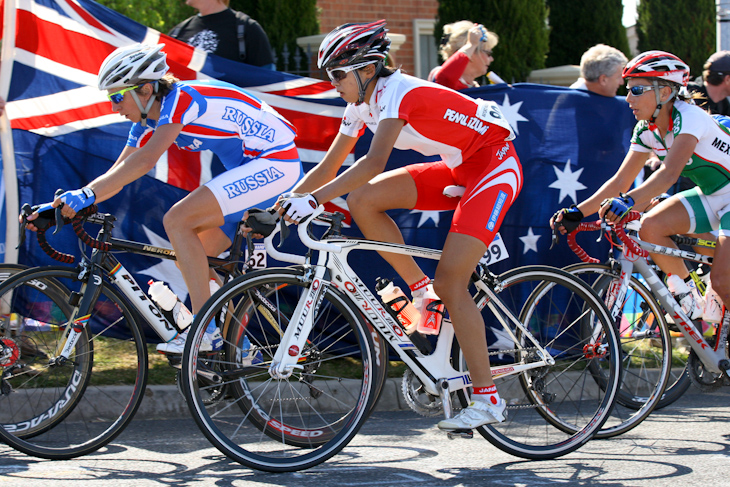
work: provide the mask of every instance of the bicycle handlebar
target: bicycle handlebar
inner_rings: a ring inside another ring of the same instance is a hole
[[[628,249],[631,252],[641,257],[648,257],[648,252],[640,247],[637,243],[626,234],[624,227],[627,223],[637,220],[641,217],[641,213],[632,210],[626,217],[616,224],[605,222],[601,220],[581,223],[576,230],[567,235],[568,246],[582,261],[592,263],[599,263],[599,260],[589,256],[585,250],[576,242],[577,233],[583,231],[592,231],[601,230],[608,226],[611,226],[619,239]]]
[[[81,240],[88,245],[94,248],[101,248],[104,250],[110,250],[111,246],[90,237],[83,228],[83,222],[91,215],[97,213],[97,205],[92,205],[79,211],[72,219],[64,218],[60,221],[64,224],[71,223],[74,229]],[[62,263],[71,264],[75,262],[75,258],[73,255],[61,252],[55,249],[48,241],[45,233],[51,228],[58,225],[59,219],[54,220],[49,220],[47,224],[36,231],[36,237],[40,247],[48,256]]]
[[[303,222],[298,225],[298,233],[301,241],[310,249],[325,251],[330,252],[339,253],[343,250],[339,245],[327,243],[314,239],[309,236],[308,229],[309,225],[316,219],[318,219],[329,222],[337,226],[341,223],[343,217],[335,215],[329,215],[323,218],[319,218],[324,212],[324,206],[320,205],[309,218],[307,221]],[[273,240],[274,236],[280,231],[278,225],[275,229],[264,241],[268,255],[280,261],[298,264],[303,264],[307,261],[304,256],[279,252],[275,247]]]

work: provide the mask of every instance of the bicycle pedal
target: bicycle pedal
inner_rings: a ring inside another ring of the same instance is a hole
[[[465,439],[473,439],[473,430],[469,429],[457,429],[459,430],[448,431],[447,434],[448,439],[453,440],[458,438]]]

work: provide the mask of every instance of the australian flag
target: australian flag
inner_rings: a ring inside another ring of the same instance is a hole
[[[11,3],[3,20],[3,57],[0,74],[0,94],[7,99],[6,114],[0,121],[4,171],[2,232],[9,228],[8,237],[0,238],[7,261],[15,260],[31,266],[51,263],[32,238],[13,256],[18,236],[13,234],[19,204],[51,201],[55,189],[78,189],[109,169],[123,149],[131,123],[111,111],[110,103],[95,84],[100,63],[116,48],[132,43],[165,44],[172,73],[182,79],[220,79],[246,88],[275,108],[298,129],[296,142],[306,171],[319,162],[337,133],[345,105],[328,82],[258,68],[213,56],[144,26],[90,0],[4,0]],[[508,257],[492,266],[495,272],[526,264],[566,265],[578,261],[564,244],[548,252],[551,238],[548,220],[555,211],[586,198],[617,170],[628,148],[629,137],[635,121],[624,100],[558,87],[528,84],[504,84],[466,90],[470,96],[496,101],[518,136],[514,142],[524,170],[524,188],[502,224],[501,238]],[[116,236],[159,246],[170,246],[161,223],[163,214],[171,205],[224,169],[212,154],[180,152],[172,148],[159,161],[155,169],[100,206],[100,210],[117,215]],[[408,243],[425,247],[441,248],[448,232],[452,212],[402,210],[392,212]],[[151,278],[168,282],[180,297],[188,296],[179,272],[172,262],[128,255],[119,258],[143,283]],[[366,282],[374,283],[376,276],[395,277],[395,272],[376,256],[363,254],[352,263]],[[426,160],[419,154],[394,150],[387,169]],[[344,211],[348,218],[350,235],[360,235],[347,210],[346,200],[338,197],[327,209]],[[75,236],[65,236],[59,233],[53,245],[72,254],[76,246]],[[367,151],[371,135],[366,131],[343,169]],[[598,248],[591,237],[582,242],[594,256],[605,258],[605,248]],[[434,262],[423,262],[424,269],[433,278]]]

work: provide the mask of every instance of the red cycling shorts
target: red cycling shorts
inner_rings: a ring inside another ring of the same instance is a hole
[[[475,237],[482,241],[487,245],[492,241],[501,224],[508,209],[512,204],[522,188],[523,180],[522,171],[518,156],[511,141],[501,145],[489,146],[482,148],[454,169],[450,168],[442,161],[409,165],[405,167],[415,182],[418,194],[415,209],[429,211],[441,211],[454,210],[450,231]],[[465,194],[460,198],[454,198],[443,195],[444,188],[451,185],[465,186]]]

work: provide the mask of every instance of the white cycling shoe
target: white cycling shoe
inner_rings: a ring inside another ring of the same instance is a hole
[[[462,410],[455,416],[451,418],[442,420],[438,424],[438,429],[449,431],[470,429],[489,424],[499,423],[505,421],[507,415],[506,406],[506,402],[501,397],[499,403],[494,406],[483,401],[472,401],[468,407]]]
[[[186,330],[171,341],[166,343],[161,343],[157,345],[157,352],[165,354],[182,354],[184,350],[185,345],[188,334],[188,330]],[[217,326],[213,333],[205,332],[199,351],[202,352],[208,352],[217,351],[222,348],[223,340],[219,330]]]

